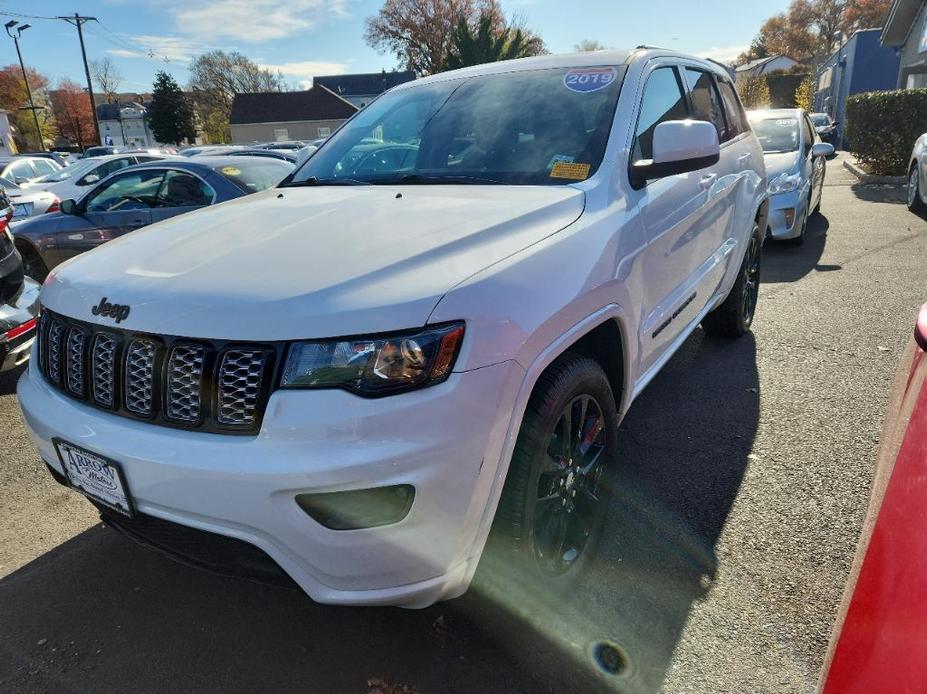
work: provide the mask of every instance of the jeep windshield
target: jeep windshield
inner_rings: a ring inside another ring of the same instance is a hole
[[[349,120],[302,166],[287,185],[416,184],[506,184],[553,185],[579,182],[593,175],[602,161],[624,73],[624,67],[599,67],[547,69],[476,76],[414,86],[386,94]]]

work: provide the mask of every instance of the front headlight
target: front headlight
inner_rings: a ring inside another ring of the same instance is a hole
[[[783,173],[777,176],[770,181],[768,185],[768,193],[773,194],[784,193],[793,191],[798,188],[801,178],[800,173],[790,174]]]
[[[435,384],[445,380],[450,374],[464,334],[464,323],[457,322],[393,335],[323,341],[296,342],[290,345],[283,374],[281,386],[292,388],[342,388],[363,396],[380,396]]]

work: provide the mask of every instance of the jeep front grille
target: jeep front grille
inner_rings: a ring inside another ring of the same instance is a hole
[[[40,368],[48,381],[63,393],[92,405],[128,417],[150,421],[161,425],[225,433],[257,433],[261,420],[284,348],[283,343],[255,344],[226,341],[193,340],[188,338],[142,334],[72,320],[44,309],[40,325]]]

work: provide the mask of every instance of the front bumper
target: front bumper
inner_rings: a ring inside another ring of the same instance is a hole
[[[260,433],[252,438],[170,429],[109,414],[66,397],[48,385],[34,363],[19,381],[18,393],[25,420],[45,463],[60,473],[62,468],[51,438],[55,436],[119,462],[138,513],[245,541],[265,552],[315,601],[340,604],[389,604],[418,607],[461,594],[467,588],[481,550],[487,506],[523,372],[513,361],[462,373],[435,387],[380,399],[364,399],[342,391],[277,391],[270,398]],[[294,502],[297,494],[361,489],[406,483],[415,487],[415,500],[406,518],[392,525],[356,530],[331,530],[314,521]]]
[[[795,238],[800,235],[802,215],[804,216],[807,199],[803,192],[804,186],[792,192],[774,194],[770,196],[768,231],[769,237],[776,240],[783,240]],[[792,210],[792,218],[790,223],[787,214],[787,210]]]
[[[30,278],[24,278],[22,288],[8,303],[0,304],[0,373],[16,368],[27,361],[37,332],[34,328],[11,339],[5,339],[4,336],[8,331],[13,330],[33,319],[38,315],[39,307],[38,299],[40,286]]]

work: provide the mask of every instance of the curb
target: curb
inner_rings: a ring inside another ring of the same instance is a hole
[[[856,164],[844,158],[843,166],[863,183],[868,184],[880,184],[905,185],[907,178],[904,176],[884,176],[868,174],[864,171]]]

